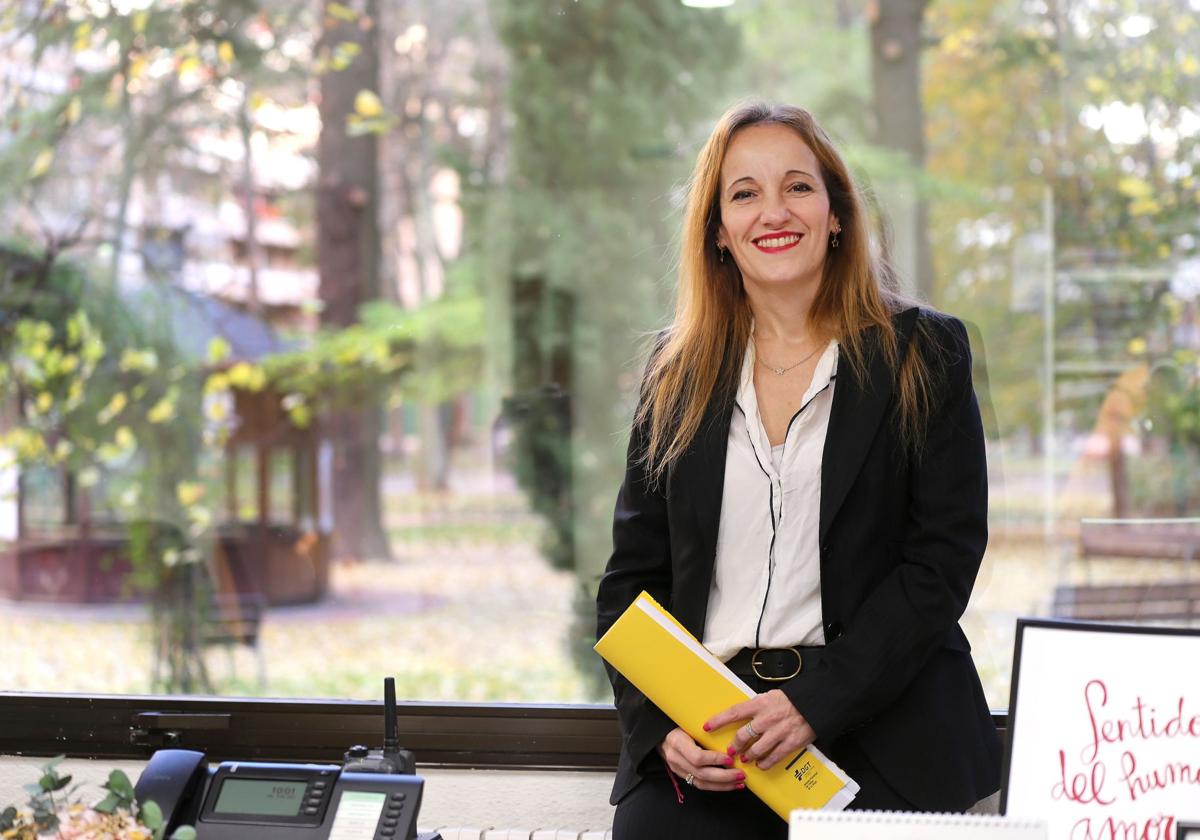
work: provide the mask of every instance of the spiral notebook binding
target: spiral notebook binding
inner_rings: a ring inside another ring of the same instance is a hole
[[[815,811],[805,812],[804,819],[808,821],[903,823],[914,824],[963,825],[992,827],[1029,828],[1037,829],[1044,825],[1042,821],[1006,817],[998,815],[953,813],[949,812],[911,812],[882,810],[877,811]]]
[[[929,837],[953,837],[957,840],[989,837],[1034,838],[1045,839],[1047,829],[1045,821],[1007,817],[998,815],[933,812],[863,811],[814,811],[793,811],[792,835],[796,836],[796,829],[806,832],[798,836],[812,839],[811,831],[818,831],[817,825],[825,824],[832,833],[820,831],[816,838],[841,838],[859,835],[844,833],[844,829],[876,827],[890,827],[902,832],[888,837],[925,837],[911,832],[928,828],[954,830],[952,834],[934,830]],[[870,837],[878,836],[872,831]]]

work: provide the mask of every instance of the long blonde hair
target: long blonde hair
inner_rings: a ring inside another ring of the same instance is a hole
[[[716,244],[720,218],[719,193],[721,169],[730,141],[739,130],[756,124],[779,124],[793,129],[814,153],[829,197],[831,212],[840,224],[839,248],[827,250],[821,283],[807,319],[814,335],[837,338],[843,358],[863,380],[866,365],[863,330],[874,325],[880,331],[880,346],[889,367],[899,373],[899,420],[903,438],[919,452],[930,399],[930,372],[921,352],[909,352],[900,360],[891,316],[910,303],[895,292],[895,279],[885,260],[872,256],[864,202],[833,142],[808,111],[795,106],[753,103],[734,106],[720,118],[698,157],[689,184],[682,233],[675,314],[649,364],[636,422],[648,429],[643,455],[653,480],[661,479],[694,439],[712,398],[733,399],[743,355],[751,333],[752,317],[739,270],[732,260],[721,261]]]

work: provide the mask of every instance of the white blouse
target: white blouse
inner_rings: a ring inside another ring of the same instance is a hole
[[[832,400],[838,357],[838,343],[832,340],[820,357],[798,412],[791,418],[782,447],[771,447],[759,414],[754,383],[755,348],[751,340],[745,354],[730,429],[714,571],[703,642],[719,659],[726,660],[742,648],[824,644],[820,587],[819,522],[822,459]]]

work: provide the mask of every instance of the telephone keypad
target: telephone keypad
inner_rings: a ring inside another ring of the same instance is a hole
[[[402,818],[406,794],[397,792],[390,795],[376,835],[379,840],[391,840],[395,838]]]
[[[302,813],[310,817],[318,817],[326,803],[330,790],[327,786],[328,782],[322,779],[313,779],[306,787]]]

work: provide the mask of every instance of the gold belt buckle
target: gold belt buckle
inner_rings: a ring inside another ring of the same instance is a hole
[[[802,669],[803,665],[802,657],[799,651],[792,647],[784,647],[780,648],[761,648],[756,650],[753,655],[751,661],[752,668],[756,676],[760,679],[766,681],[786,681],[798,675]],[[795,669],[789,674],[785,676],[766,676],[759,671],[760,662],[759,658],[761,654],[773,651],[786,651],[794,655],[796,659]]]

